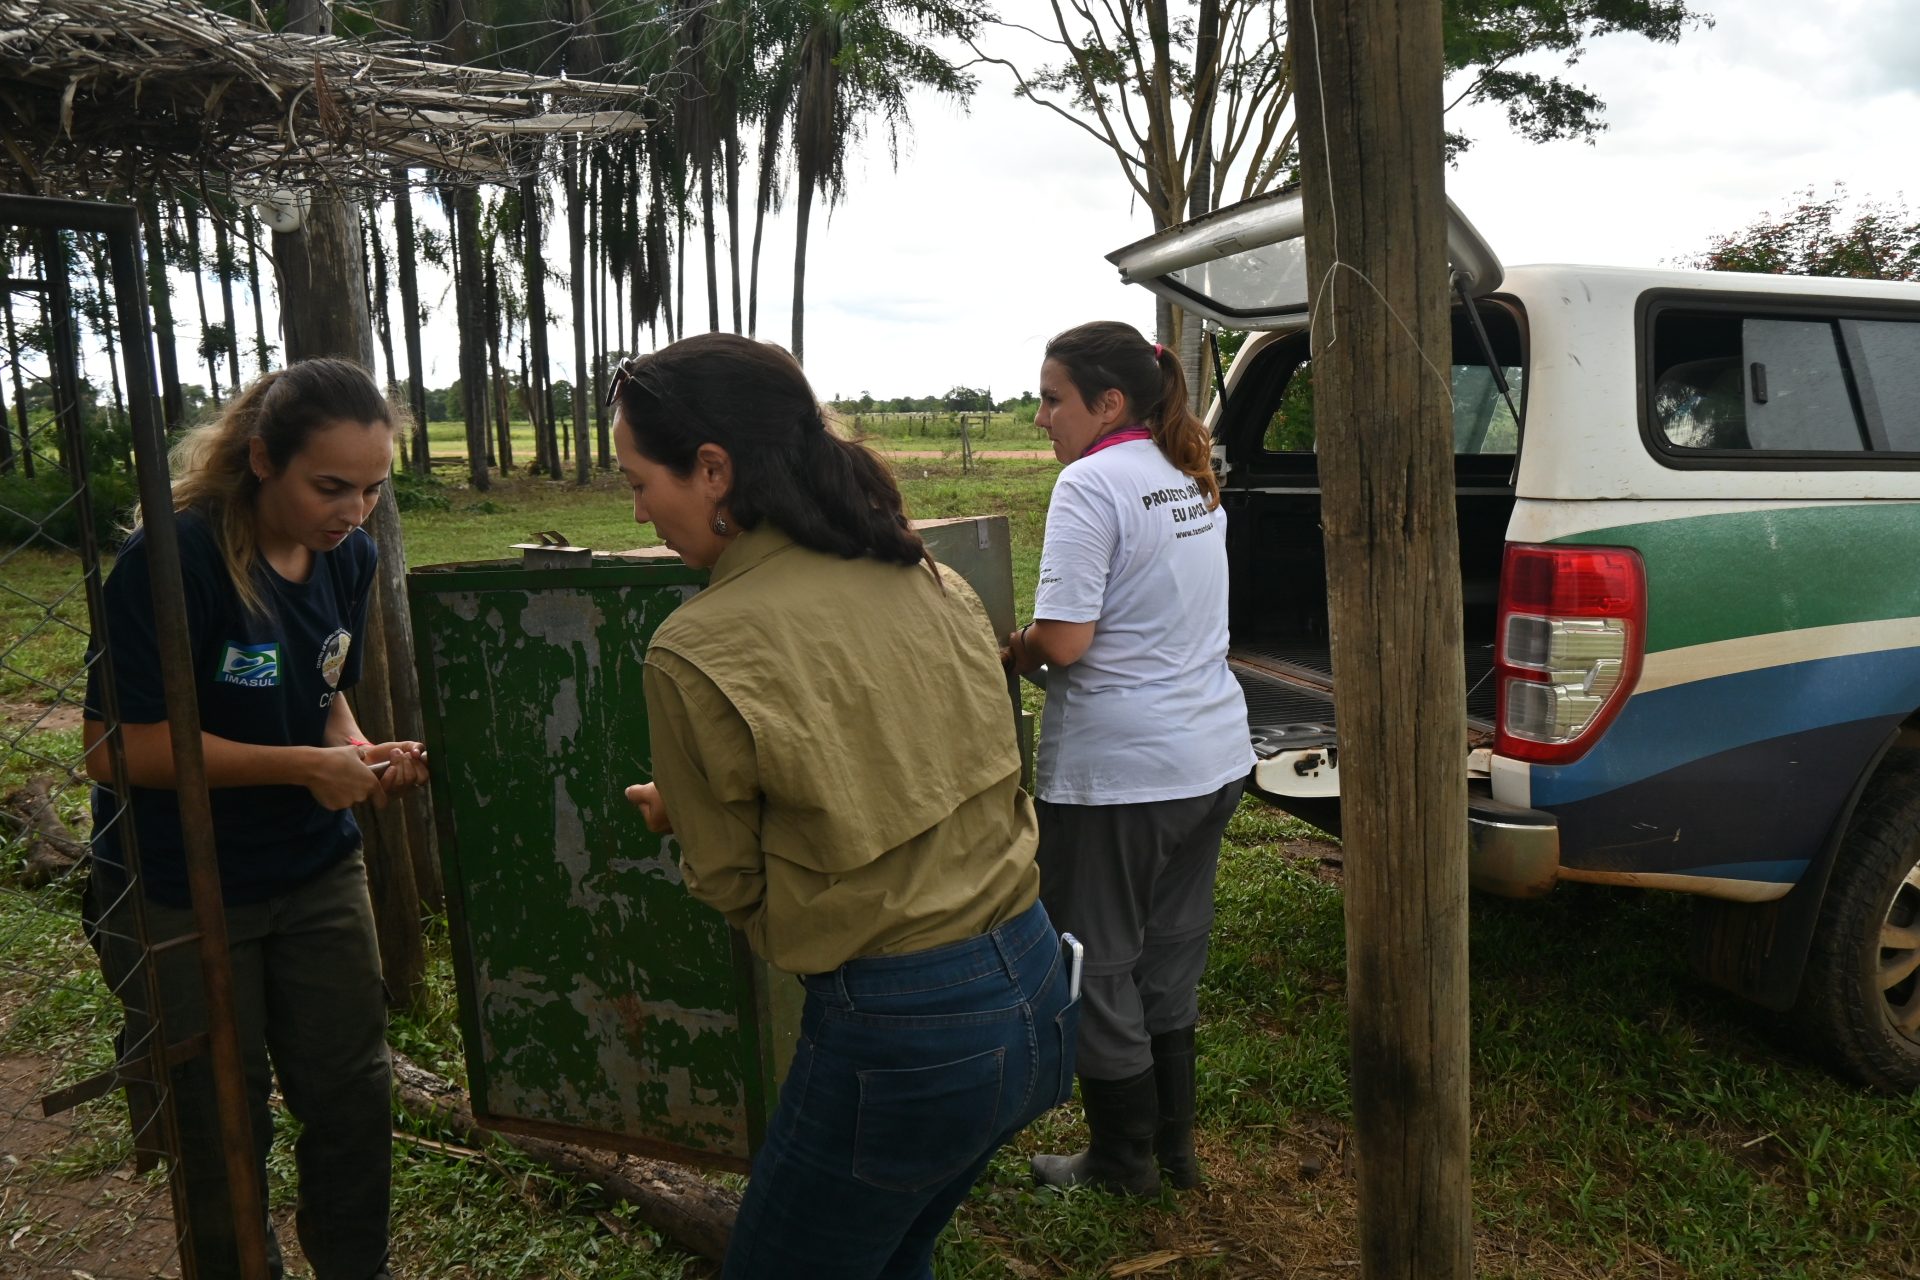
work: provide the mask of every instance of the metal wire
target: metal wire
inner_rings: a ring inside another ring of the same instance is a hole
[[[29,322],[0,365],[9,447],[0,453],[0,1249],[6,1274],[112,1277],[176,1275],[187,1265],[175,1227],[174,1189],[154,1165],[173,1144],[160,1028],[119,1039],[123,995],[150,1007],[153,966],[144,938],[141,889],[124,788],[92,791],[86,780],[83,725],[88,674],[109,675],[102,655],[87,650],[106,565],[99,534],[114,524],[113,494],[131,494],[131,481],[111,479],[112,412],[83,415],[74,324],[64,254],[92,252],[95,233],[39,232],[37,263],[9,256],[9,299]],[[131,853],[127,882],[86,899],[89,868],[85,845],[96,815]],[[119,721],[111,678],[96,680],[96,712],[110,731]],[[45,358],[29,367],[20,349],[36,340]],[[118,957],[115,983],[103,975],[102,952]],[[27,405],[17,404],[16,384],[27,389]]]

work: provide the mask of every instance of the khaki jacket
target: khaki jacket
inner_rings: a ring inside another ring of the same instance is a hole
[[[978,935],[1025,911],[1037,898],[1036,828],[1031,799],[1019,788],[1019,753],[996,639],[977,597],[957,574],[811,552],[769,525],[740,535],[715,564],[708,586],[664,621],[648,649],[644,672],[654,776],[677,835],[687,889],[743,929],[756,953],[790,973],[825,973],[858,956],[911,952]]]

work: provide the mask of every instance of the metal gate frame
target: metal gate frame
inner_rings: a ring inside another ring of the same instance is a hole
[[[139,217],[131,206],[18,195],[0,195],[0,225],[41,233],[44,280],[0,279],[0,289],[45,293],[51,333],[52,384],[76,513],[94,649],[88,660],[100,663],[102,699],[124,857],[153,1033],[142,1046],[126,1045],[114,1069],[43,1098],[43,1114],[51,1115],[121,1087],[156,1098],[184,1274],[196,1276],[170,1081],[170,1069],[203,1053],[210,1054],[241,1272],[245,1280],[268,1280],[265,1196],[254,1162],[225,919],[215,848],[168,467],[167,441],[158,410]],[[197,930],[168,945],[197,943],[205,995],[207,1031],[176,1043],[168,1037],[146,927],[137,846],[130,814],[119,706],[104,623],[104,599],[78,379],[78,337],[71,285],[60,236],[63,231],[103,235],[107,240],[132,434],[134,459],[180,807],[189,888]]]

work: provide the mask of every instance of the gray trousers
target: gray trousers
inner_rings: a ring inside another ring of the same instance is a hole
[[[1086,948],[1078,1045],[1078,1074],[1098,1080],[1126,1080],[1152,1067],[1151,1036],[1193,1025],[1198,1017],[1196,989],[1206,963],[1220,841],[1245,785],[1237,780],[1210,794],[1176,800],[1114,805],[1037,804],[1042,898],[1057,928],[1075,935]]]
[[[391,1168],[391,1070],[385,1035],[384,992],[364,862],[358,850],[315,879],[280,898],[226,909],[236,1009],[256,1167],[263,1175],[273,1129],[268,1096],[276,1074],[288,1109],[304,1126],[294,1148],[299,1177],[296,1228],[316,1280],[368,1280],[385,1272]],[[210,1058],[202,1053],[171,1071],[194,1251],[201,1280],[237,1278],[239,1269]],[[126,1009],[126,1047],[140,1046],[150,1033],[146,983],[132,935],[130,904],[118,870],[97,866],[90,892],[104,974]],[[185,943],[155,955],[168,1038],[176,1043],[206,1028],[197,946]],[[192,912],[148,901],[143,905],[152,945],[195,931]],[[273,1275],[281,1272],[277,1244],[268,1230]]]

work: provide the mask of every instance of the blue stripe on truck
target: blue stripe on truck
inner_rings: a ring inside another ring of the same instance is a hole
[[[1569,766],[1531,766],[1531,805],[1548,809],[1585,800],[1735,748],[1821,727],[1889,717],[1903,718],[1920,706],[1920,649],[1908,648],[1820,659],[1711,678],[1633,696],[1591,751]]]

